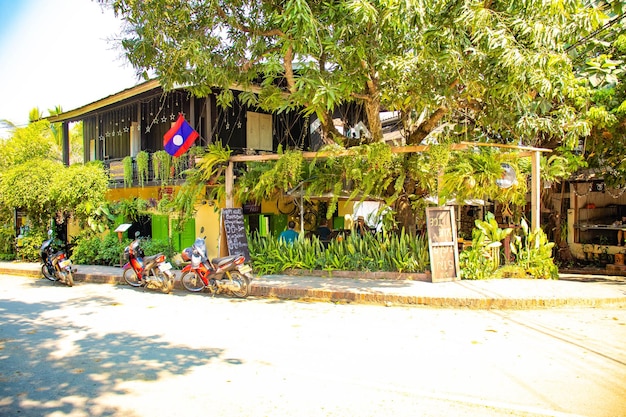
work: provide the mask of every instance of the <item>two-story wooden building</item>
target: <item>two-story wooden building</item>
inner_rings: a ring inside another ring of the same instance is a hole
[[[241,91],[233,90],[235,98],[231,107],[225,109],[217,105],[215,94],[202,98],[197,98],[183,88],[165,92],[157,80],[151,80],[75,109],[49,118],[51,123],[62,123],[64,135],[63,160],[69,165],[69,123],[83,122],[84,161],[102,160],[110,174],[109,202],[137,197],[152,202],[156,205],[167,194],[174,194],[185,178],[179,174],[196,161],[192,151],[175,160],[169,176],[161,171],[163,167],[156,167],[150,158],[147,177],[139,173],[135,157],[143,150],[150,155],[164,152],[163,137],[181,112],[199,135],[194,146],[204,147],[216,140],[233,150],[233,154],[274,153],[280,145],[283,149],[317,150],[322,144],[315,117],[306,117],[296,111],[273,114],[243,104],[238,98]],[[141,230],[143,235],[150,235],[154,238],[170,237],[176,250],[189,246],[202,229],[210,255],[218,254],[219,230],[219,213],[215,208],[223,207],[224,202],[204,200],[198,201],[196,217],[182,231],[176,231],[169,216],[155,212],[129,231]],[[275,201],[243,207],[249,227],[265,232],[272,230],[275,234],[285,227],[288,215],[280,212]],[[345,213],[351,213],[352,205],[340,205],[336,220],[340,223]],[[124,166],[130,155],[132,159],[133,172],[130,184]],[[355,126],[360,116],[352,112]],[[238,207],[247,202],[237,202]]]

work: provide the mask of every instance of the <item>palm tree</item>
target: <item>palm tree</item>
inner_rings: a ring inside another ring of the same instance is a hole
[[[62,146],[62,130],[60,129],[61,125],[60,123],[52,123],[50,126],[56,144],[60,147]],[[58,105],[52,109],[48,109],[49,116],[54,116],[63,113],[62,106]]]

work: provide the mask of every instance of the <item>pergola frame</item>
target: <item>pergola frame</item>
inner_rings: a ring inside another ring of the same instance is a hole
[[[542,152],[553,152],[549,149],[514,145],[471,142],[462,142],[450,145],[452,150],[462,151],[474,146],[493,147],[518,150],[521,156],[531,156],[531,225],[533,231],[540,227],[540,193],[541,189],[540,174],[540,158]],[[226,208],[234,208],[233,194],[234,182],[234,162],[245,162],[277,160],[282,156],[278,154],[270,154],[266,155],[240,155],[230,156],[225,175]],[[324,152],[302,152],[303,159],[310,159],[332,157],[352,156],[352,152],[348,150],[336,153]],[[415,145],[407,146],[391,147],[391,153],[415,153],[427,151],[430,145]]]

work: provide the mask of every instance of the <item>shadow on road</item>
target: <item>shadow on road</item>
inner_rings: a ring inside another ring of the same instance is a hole
[[[232,364],[242,364],[240,360],[229,358],[220,358],[223,353],[222,349],[206,349],[198,350],[157,340],[153,340],[125,332],[95,334],[90,329],[75,325],[61,310],[69,306],[93,308],[93,304],[104,305],[115,305],[115,300],[103,297],[98,298],[65,300],[60,302],[45,302],[27,303],[10,300],[0,300],[0,416],[16,416],[69,415],[75,411],[82,415],[98,416],[131,415],[128,411],[102,405],[97,399],[104,394],[124,394],[124,383],[135,381],[155,381],[169,376],[186,374],[194,368],[218,360]],[[128,317],[128,320],[145,320],[150,318],[144,317]],[[94,320],[98,320],[97,313],[93,313]]]

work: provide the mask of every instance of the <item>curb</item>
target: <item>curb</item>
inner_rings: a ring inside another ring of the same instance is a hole
[[[487,294],[476,297],[454,297],[392,294],[369,288],[364,289],[344,288],[316,288],[306,287],[300,284],[269,284],[262,278],[251,281],[250,296],[262,298],[311,302],[328,302],[340,304],[363,304],[391,306],[418,306],[442,308],[454,308],[484,310],[529,309],[536,309],[566,307],[588,307],[592,308],[618,306],[626,306],[626,296],[608,297],[510,297],[494,297]],[[81,272],[79,265],[74,277],[76,282],[81,282],[116,285],[126,285],[121,274],[121,268],[119,275],[113,275],[109,273]],[[23,276],[34,278],[43,278],[39,269],[32,266],[28,268],[12,268],[0,267],[0,274]],[[178,278],[175,283],[175,289],[184,290]]]
[[[564,298],[472,298],[438,297],[401,295],[370,292],[325,290],[288,286],[275,287],[253,282],[250,295],[266,298],[321,302],[329,302],[341,304],[365,304],[382,305],[390,307],[395,306],[417,306],[447,308],[457,308],[483,310],[493,309],[498,310],[513,310],[536,309],[563,307],[588,307],[592,308],[614,306],[626,306],[626,297],[594,298],[578,298],[574,297]]]

